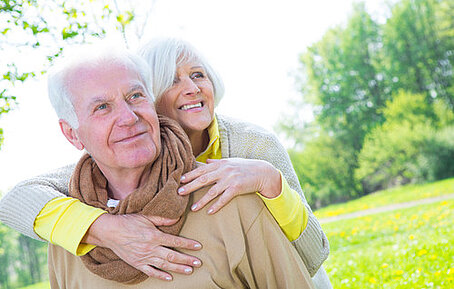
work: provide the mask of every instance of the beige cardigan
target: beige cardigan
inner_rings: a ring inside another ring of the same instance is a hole
[[[274,135],[260,127],[223,116],[217,115],[220,134],[221,149],[223,158],[235,157],[266,160],[281,171],[292,189],[298,192],[307,208],[309,217],[307,227],[302,234],[293,244],[306,265],[311,277],[315,274],[329,254],[329,246],[328,241],[319,223],[313,214],[304,196],[287,152]],[[5,224],[30,237],[41,240],[33,229],[34,220],[46,203],[54,198],[63,196],[68,194],[68,183],[75,164],[58,169],[59,170],[24,181],[17,185],[0,200],[0,220]],[[325,272],[324,279],[328,282]]]
[[[51,288],[55,289],[118,288],[133,288],[137,289],[146,288],[192,288],[196,289],[213,288],[263,288],[276,289],[313,288],[312,281],[307,270],[295,249],[286,238],[275,221],[258,196],[251,194],[236,197],[219,212],[211,216],[207,214],[205,209],[198,212],[189,212],[187,218],[180,234],[185,237],[198,240],[204,247],[199,251],[183,251],[202,259],[203,266],[195,269],[192,275],[173,274],[174,278],[172,282],[162,281],[154,278],[150,278],[143,282],[135,285],[127,285],[104,279],[87,270],[80,259],[55,245],[49,245],[49,273]],[[194,193],[197,200],[207,192],[205,188]]]

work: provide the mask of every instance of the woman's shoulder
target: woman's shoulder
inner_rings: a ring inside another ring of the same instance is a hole
[[[241,135],[243,137],[248,135],[255,136],[274,136],[273,133],[260,126],[256,124],[235,118],[223,115],[216,114],[216,116],[218,123],[220,133],[226,133],[233,136],[237,136]]]
[[[277,153],[285,150],[275,134],[255,124],[229,117],[217,115],[217,117],[221,142],[221,148],[223,157],[263,158],[264,153],[273,155]]]

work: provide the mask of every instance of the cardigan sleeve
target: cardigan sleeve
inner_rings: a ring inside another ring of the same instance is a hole
[[[0,221],[8,226],[29,237],[43,241],[34,231],[34,222],[36,217],[47,203],[51,200],[58,197],[67,196],[68,192],[68,183],[75,165],[69,165],[49,173],[35,177],[31,179],[22,182],[17,185],[0,200]]]
[[[292,189],[296,190],[299,194],[303,202],[307,209],[308,215],[308,222],[306,228],[302,233],[299,238],[292,242],[306,265],[311,276],[314,276],[322,264],[327,258],[329,254],[329,245],[328,240],[315,216],[307,202],[303,193],[297,177],[290,160],[289,156],[284,148],[277,139],[277,138],[271,135],[270,136],[261,141],[259,145],[267,152],[261,155],[263,160],[270,162],[274,166],[281,171]],[[257,150],[258,153],[263,150]]]
[[[235,157],[264,160],[269,162],[277,169],[281,171],[291,188],[297,191],[307,209],[308,215],[308,222],[306,228],[297,240],[292,242],[306,266],[311,276],[314,276],[324,261],[328,258],[329,252],[329,244],[326,236],[322,229],[320,224],[312,212],[303,193],[289,156],[287,152],[275,135],[257,126],[238,121],[218,115],[218,120],[221,138],[221,148],[223,157]]]

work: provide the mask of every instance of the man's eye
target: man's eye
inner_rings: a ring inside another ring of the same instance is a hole
[[[136,99],[142,97],[142,94],[140,93],[134,93],[131,97],[131,99]]]
[[[102,110],[107,108],[107,104],[102,104],[96,107],[97,112],[98,110]]]

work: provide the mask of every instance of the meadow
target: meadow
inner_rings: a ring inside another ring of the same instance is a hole
[[[355,200],[345,203],[331,205],[314,212],[318,219],[336,216],[363,210],[370,209],[392,204],[408,202],[428,198],[451,194],[454,194],[454,178],[447,179],[431,183],[423,184],[417,184],[407,185],[386,190],[378,191]]]
[[[329,239],[331,251],[329,258],[324,265],[334,288],[400,288],[404,289],[425,288],[454,288],[454,219],[454,199],[443,201],[351,219],[321,224]],[[390,190],[382,191],[347,203],[333,205],[315,213],[319,216],[333,216],[370,208],[454,193],[454,178],[429,184],[405,186]],[[38,283],[21,289],[50,289],[48,282]]]
[[[331,251],[329,258],[324,264],[334,288],[454,288],[454,223],[454,199],[439,202],[357,218],[321,224],[329,239]],[[454,189],[453,179],[422,186],[405,187],[387,192],[394,197],[386,196],[386,192],[382,192],[382,199],[393,200],[397,191],[403,191],[405,195],[410,195],[412,190],[414,195],[425,196],[423,188],[439,188],[449,184],[444,192],[453,193]],[[353,205],[345,204],[347,208],[360,206],[364,200],[358,199]],[[329,212],[330,208],[326,208],[324,212]],[[367,200],[371,197],[363,197]],[[338,210],[337,206],[332,210]]]

